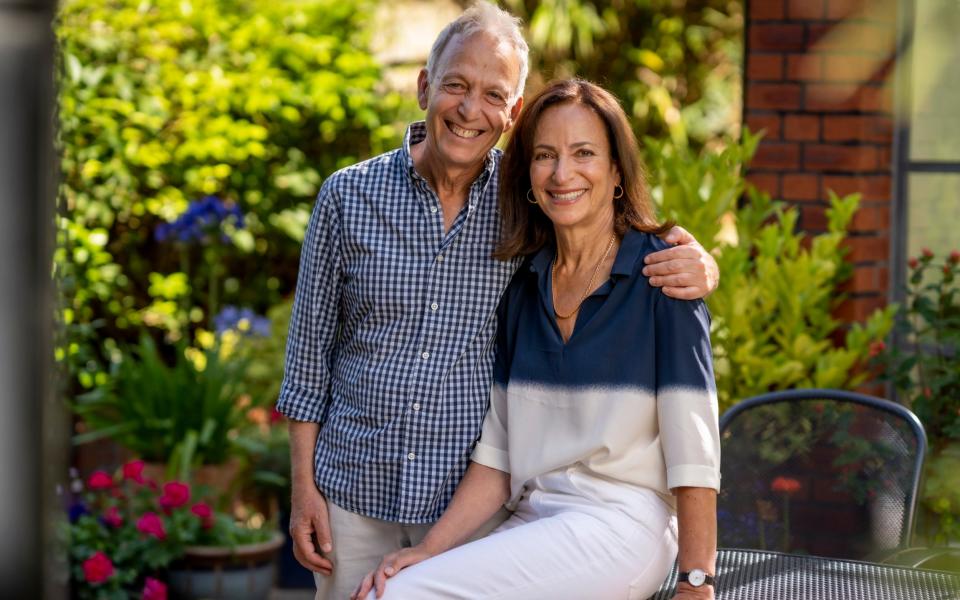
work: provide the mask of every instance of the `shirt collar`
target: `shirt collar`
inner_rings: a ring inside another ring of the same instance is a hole
[[[629,228],[621,241],[620,247],[611,270],[611,276],[628,276],[632,274],[644,248],[644,236],[637,230]],[[529,270],[536,273],[544,273],[549,270],[556,253],[554,243],[548,243],[533,255],[530,261]]]
[[[403,165],[409,177],[415,180],[426,181],[416,170],[411,151],[412,146],[423,141],[426,137],[427,133],[425,121],[415,121],[408,126],[403,139],[400,155]],[[478,183],[481,187],[485,187],[496,169],[496,156],[500,151],[494,147],[487,153],[484,163],[484,167],[474,185]]]

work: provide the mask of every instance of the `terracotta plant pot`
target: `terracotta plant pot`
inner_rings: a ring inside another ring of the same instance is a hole
[[[214,546],[192,546],[187,548],[183,558],[169,569],[169,589],[172,597],[190,600],[204,598],[238,600],[268,600],[275,578],[275,558],[284,541],[284,535],[278,531],[267,542],[237,546],[233,548]]]

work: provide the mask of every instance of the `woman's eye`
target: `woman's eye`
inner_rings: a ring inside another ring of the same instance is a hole
[[[534,160],[545,160],[550,158],[550,153],[540,152],[534,155]]]
[[[592,156],[594,155],[593,151],[585,149],[580,149],[577,154],[579,156]]]

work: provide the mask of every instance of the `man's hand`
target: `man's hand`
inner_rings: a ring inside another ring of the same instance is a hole
[[[293,553],[299,563],[308,569],[328,576],[332,574],[333,564],[329,559],[318,553],[314,541],[314,536],[321,551],[328,554],[333,550],[326,500],[313,483],[293,487],[291,501],[290,534],[293,541]]]
[[[662,287],[665,294],[678,299],[691,300],[705,297],[718,287],[720,274],[716,261],[689,232],[678,226],[674,226],[661,239],[677,246],[649,254],[645,258],[646,265],[643,270],[643,274],[649,277],[650,284],[656,287]]]
[[[411,566],[432,557],[432,553],[426,550],[421,544],[410,548],[405,548],[397,552],[391,553],[384,557],[377,569],[367,574],[351,596],[351,600],[363,600],[372,589],[376,590],[376,598],[381,598],[385,590],[387,578],[394,576],[406,567]]]

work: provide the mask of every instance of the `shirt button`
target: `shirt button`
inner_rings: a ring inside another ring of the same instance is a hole
[[[439,305],[435,302],[430,305],[431,310],[435,311],[437,310]]]
[[[437,213],[438,211],[437,207],[433,206],[431,207],[430,208],[430,212],[433,213]]]
[[[439,254],[436,259],[438,263],[439,262],[442,262],[444,258],[442,254]]]
[[[415,411],[419,411],[421,407],[422,406],[418,403],[413,403],[412,407],[411,408]]]
[[[407,456],[408,460],[413,460],[417,457],[416,456],[413,452],[409,452]]]
[[[425,360],[429,358],[430,356],[429,352],[424,352],[421,354],[421,358]]]

